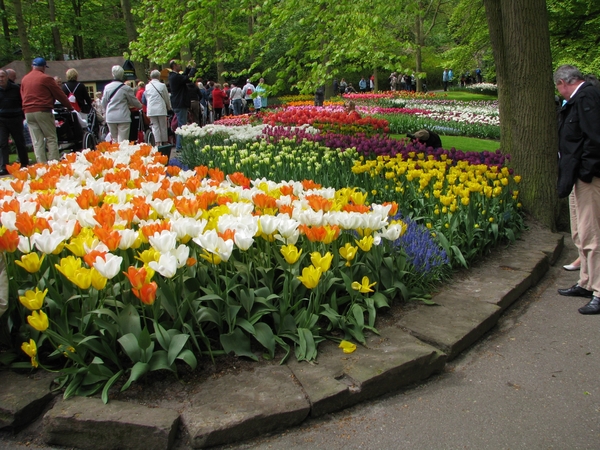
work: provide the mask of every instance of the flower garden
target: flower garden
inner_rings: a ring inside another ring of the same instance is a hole
[[[508,155],[431,148],[391,137],[389,133],[406,133],[422,122],[429,128],[447,127],[468,135],[498,127],[494,104],[462,105],[442,99],[355,94],[356,111],[347,113],[341,105],[333,104],[320,108],[295,103],[255,115],[223,119],[218,125],[182,127],[183,151],[172,162],[148,145],[100,144],[97,149],[68,154],[61,162],[27,167],[10,166],[11,178],[0,179],[0,249],[5,253],[11,300],[3,327],[2,342],[13,346],[1,354],[2,362],[16,368],[42,367],[56,372],[65,397],[99,393],[106,402],[113,385],[123,390],[150,371],[194,370],[199,360],[229,354],[250,358],[315,360],[319,343],[328,338],[340,343],[341,351],[350,352],[365,341],[365,333],[377,333],[377,314],[394,303],[413,300],[427,301],[431,290],[450,275],[453,267],[466,266],[491,248],[514,239],[523,227],[518,194],[519,177],[510,170]]]

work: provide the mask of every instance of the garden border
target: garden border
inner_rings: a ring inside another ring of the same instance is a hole
[[[291,362],[284,366],[261,366],[253,370],[208,380],[177,410],[117,401],[104,405],[99,398],[57,399],[52,408],[46,412],[42,424],[45,443],[86,449],[116,448],[107,436],[118,437],[118,448],[138,449],[140,442],[151,449],[168,449],[173,446],[180,421],[191,448],[201,448],[244,440],[301,423],[309,417],[317,417],[398,390],[443,370],[446,363],[471,346],[496,324],[501,314],[528,289],[537,284],[562,252],[565,237],[529,223],[530,228],[510,247],[495,250],[492,255],[467,272],[464,277],[452,281],[433,296],[436,306],[418,305],[395,323],[381,329],[381,335],[371,337],[352,354],[345,354],[331,342],[321,344],[317,364]],[[19,428],[46,410],[52,399],[48,394],[49,377],[40,375],[30,377],[0,371],[0,382],[4,387],[0,397],[0,428]]]

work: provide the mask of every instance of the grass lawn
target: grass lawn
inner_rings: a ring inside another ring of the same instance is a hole
[[[451,90],[446,92],[440,91],[435,91],[435,98],[438,99],[459,100],[462,101],[472,101],[497,100],[497,96],[490,95],[486,95],[464,91],[453,91]]]
[[[459,136],[445,136],[441,135],[442,145],[444,149],[449,149],[453,147],[458,150],[467,151],[495,151],[500,148],[500,143],[499,141],[474,138]],[[405,135],[395,134],[389,136],[395,139],[406,139]]]
[[[11,164],[17,161],[18,157],[18,156],[15,151],[15,153],[11,153],[9,156],[9,160],[10,164]],[[31,163],[35,163],[36,160],[35,155],[33,152],[29,152],[28,154],[30,162]]]

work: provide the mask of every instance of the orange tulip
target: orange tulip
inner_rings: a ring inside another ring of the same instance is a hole
[[[132,291],[136,297],[140,299],[141,302],[148,305],[152,305],[156,298],[157,286],[156,282],[152,282],[143,285],[140,289],[132,289]]]
[[[129,280],[131,284],[133,289],[141,289],[146,282],[147,272],[145,267],[138,268],[130,266],[127,272],[123,272]]]

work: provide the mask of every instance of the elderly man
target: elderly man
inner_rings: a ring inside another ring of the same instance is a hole
[[[67,97],[56,83],[53,78],[44,73],[47,67],[45,58],[38,57],[32,61],[32,71],[23,77],[21,85],[21,92],[23,107],[32,141],[37,162],[45,163],[49,160],[58,160],[60,157],[54,117],[52,111],[56,99],[70,111],[74,110]],[[48,151],[48,156],[46,156],[46,146]]]
[[[568,289],[558,289],[560,295],[590,298],[589,302],[578,310],[582,314],[600,314],[600,220],[600,143],[600,91],[590,83],[584,81],[584,77],[576,67],[564,64],[554,73],[554,82],[558,91],[567,101],[559,112],[559,159],[558,194],[561,199],[570,195],[571,209],[571,229],[578,247],[581,265],[578,283]]]
[[[111,135],[112,141],[116,142],[129,141],[131,122],[131,116],[130,107],[141,109],[143,105],[136,97],[132,88],[123,82],[124,78],[124,69],[118,65],[114,65],[111,70],[114,82],[113,81],[106,86],[103,93],[101,102],[106,112],[105,119]]]
[[[9,82],[16,83],[17,74],[15,70],[10,68],[5,70],[8,77]]]
[[[8,74],[4,71],[0,70],[0,175],[5,175],[8,173],[5,165],[9,164],[9,135],[11,135],[18,152],[20,162],[23,167],[29,164],[27,149],[23,132],[23,115],[21,95],[19,87],[15,84],[9,81]]]
[[[194,61],[191,61],[183,73],[179,73],[183,67],[175,60],[169,62],[171,72],[169,73],[168,80],[171,91],[171,102],[173,110],[177,118],[178,128],[187,124],[187,118],[188,110],[191,106],[191,99],[189,95],[187,85],[189,81],[195,74],[196,70]],[[176,150],[180,151],[182,147],[181,140],[181,136],[177,133],[176,140]]]

